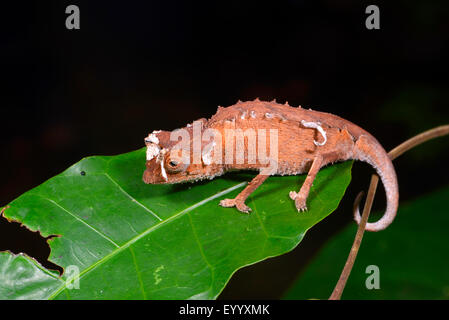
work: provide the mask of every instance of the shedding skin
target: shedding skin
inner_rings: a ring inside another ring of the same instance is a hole
[[[396,174],[392,163],[386,151],[372,135],[349,121],[332,114],[271,102],[257,100],[241,102],[227,108],[219,107],[216,114],[209,119],[199,119],[200,127],[190,124],[183,128],[190,138],[190,161],[183,163],[171,153],[179,140],[171,141],[169,131],[154,131],[146,137],[147,154],[146,169],[143,176],[144,183],[157,184],[191,182],[206,179],[212,179],[229,171],[242,170],[252,170],[260,172],[234,199],[224,199],[219,204],[224,207],[235,207],[243,213],[248,213],[252,210],[245,204],[246,199],[271,175],[295,175],[307,173],[307,177],[298,192],[292,190],[289,194],[299,212],[307,211],[307,200],[315,178],[321,168],[339,161],[354,160],[364,161],[374,168],[382,181],[386,192],[387,206],[384,216],[377,222],[367,224],[366,231],[378,231],[386,228],[394,219],[397,211],[399,194]],[[260,140],[265,143],[269,164],[261,159],[251,163],[255,152],[248,136],[243,138],[243,162],[236,161],[236,155],[230,163],[213,161],[215,159],[225,159],[226,145],[229,129],[239,132],[276,132],[277,146],[268,138]],[[203,133],[213,130],[212,140],[198,142],[193,139],[194,131]],[[276,162],[276,166],[267,173],[266,168]],[[275,149],[275,154],[268,154]],[[192,160],[200,159],[199,163]]]

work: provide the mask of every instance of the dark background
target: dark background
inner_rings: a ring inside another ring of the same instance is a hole
[[[85,156],[118,154],[141,148],[146,134],[157,129],[172,130],[196,119],[213,115],[218,105],[229,106],[238,100],[267,99],[333,113],[354,122],[373,134],[388,150],[414,135],[436,126],[449,123],[448,59],[449,17],[446,1],[317,1],[185,1],[19,1],[12,5],[2,4],[0,21],[1,33],[1,163],[0,205],[5,205],[16,197],[62,171]],[[353,180],[338,210],[311,230],[298,248],[283,256],[238,271],[222,294],[221,298],[279,298],[292,281],[326,240],[351,221],[351,205],[356,194],[367,187],[372,168],[357,162],[353,170]],[[448,184],[449,138],[440,138],[408,153],[395,161],[400,187],[401,201],[406,201]],[[0,221],[0,250],[26,252],[51,268],[45,260],[50,250],[44,240],[13,223]],[[70,4],[78,4],[81,14],[81,30],[65,29],[65,7]],[[367,30],[365,9],[371,3],[380,7],[380,30]],[[383,210],[385,202],[380,187],[374,208]]]

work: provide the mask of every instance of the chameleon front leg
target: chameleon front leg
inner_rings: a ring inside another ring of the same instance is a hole
[[[291,191],[289,194],[290,198],[295,201],[295,205],[298,211],[307,211],[306,201],[309,194],[310,189],[317,174],[321,167],[323,160],[323,156],[317,155],[314,159],[310,169],[306,178],[299,192]]]
[[[244,190],[243,190],[233,199],[225,199],[220,201],[220,205],[223,207],[236,207],[240,211],[244,213],[248,213],[252,210],[245,204],[246,199],[270,176],[268,175],[258,174],[252,181],[248,183]]]

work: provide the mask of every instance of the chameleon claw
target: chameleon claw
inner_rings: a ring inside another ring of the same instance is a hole
[[[299,211],[304,212],[308,210],[308,209],[304,200],[303,200],[298,197],[298,198],[295,199],[295,205],[298,210],[299,213]]]
[[[249,214],[252,211],[250,207],[247,206],[243,203],[239,204],[237,204],[236,207],[240,212]]]
[[[235,205],[235,199],[224,199],[219,202],[219,205],[223,207],[234,207]]]
[[[293,191],[292,190],[289,194],[290,198],[295,201],[295,205],[299,213],[300,212],[304,212],[308,210],[307,206],[306,205],[306,200],[301,197],[297,192]]]
[[[240,212],[245,213],[249,213],[251,212],[251,208],[246,205],[245,204],[243,201],[239,201],[235,199],[223,199],[225,200],[221,200],[219,204],[223,207],[236,207]]]
[[[298,193],[294,191],[290,191],[289,196],[292,200],[295,200],[298,194]]]

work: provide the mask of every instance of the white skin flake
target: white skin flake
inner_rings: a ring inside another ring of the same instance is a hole
[[[149,161],[153,159],[154,157],[158,156],[160,152],[160,148],[155,144],[152,143],[147,146],[146,157],[147,161]]]
[[[161,173],[163,177],[166,180],[164,181],[168,181],[168,179],[165,169],[164,165],[164,161],[161,161]]]
[[[160,150],[156,160],[157,163],[160,162],[161,170],[161,174],[165,181],[168,181],[168,179],[166,171],[164,166],[165,154],[166,154],[168,150],[164,148],[161,150]]]
[[[158,132],[154,132],[150,134],[149,134],[147,138],[146,137],[145,142],[153,143],[157,145],[158,143],[159,145],[159,140],[155,134],[155,133],[159,133]]]
[[[210,165],[212,162],[212,152],[215,145],[215,140],[209,148],[211,148],[210,149],[202,154],[202,159],[204,164],[206,165]]]
[[[327,141],[326,133],[320,125],[319,123],[313,122],[307,122],[304,120],[302,120],[301,123],[304,127],[317,129],[323,137],[324,139],[324,141],[320,143],[314,140],[314,144],[318,146],[323,146]]]

